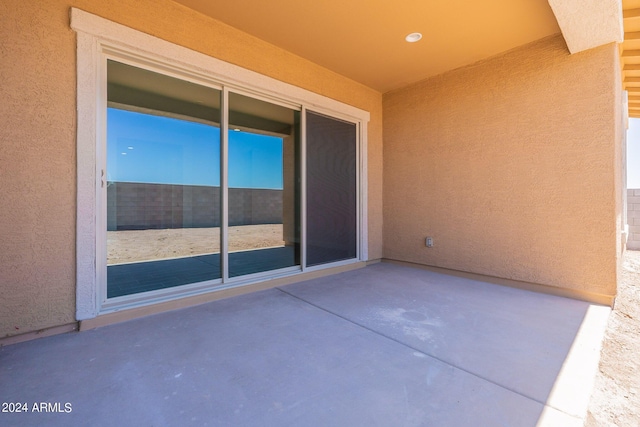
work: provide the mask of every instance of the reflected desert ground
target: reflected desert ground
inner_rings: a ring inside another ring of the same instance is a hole
[[[220,227],[210,228],[155,229],[145,230],[107,231],[107,264],[109,265],[208,254],[220,252]],[[229,227],[229,251],[231,252],[261,248],[283,246],[283,224],[263,224]]]

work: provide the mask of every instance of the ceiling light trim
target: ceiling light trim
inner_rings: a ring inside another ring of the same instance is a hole
[[[417,32],[413,32],[413,33],[408,34],[405,38],[406,41],[410,43],[414,43],[420,41],[422,38],[423,37],[421,33]]]

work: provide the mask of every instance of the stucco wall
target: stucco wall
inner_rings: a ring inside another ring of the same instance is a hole
[[[106,1],[94,0],[55,0],[39,1],[3,0],[0,4],[0,128],[0,180],[3,196],[0,218],[0,337],[73,322],[75,307],[75,241],[76,151],[75,128],[76,88],[75,34],[69,27],[69,8],[73,6],[155,36],[358,107],[371,113],[368,134],[369,259],[380,258],[382,253],[382,109],[381,94],[285,51],[167,0]]]
[[[627,189],[627,220],[629,228],[629,233],[627,241],[627,249],[636,250],[640,250],[640,189]]]
[[[617,48],[612,44],[570,56],[561,36],[553,36],[465,68],[461,68],[384,95],[384,257],[404,261],[606,295],[615,295],[620,244],[619,220],[622,190],[617,194],[619,182],[620,97]],[[434,248],[425,248],[425,236],[434,236]]]

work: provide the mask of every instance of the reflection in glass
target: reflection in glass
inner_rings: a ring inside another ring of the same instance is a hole
[[[110,298],[220,278],[220,91],[113,61],[108,61],[107,156],[106,184],[107,188],[107,294]]]
[[[229,258],[229,276],[232,277],[300,265],[299,184],[298,160],[299,152],[299,112],[287,108],[230,92],[229,97],[228,173],[229,185],[229,228],[228,232]]]

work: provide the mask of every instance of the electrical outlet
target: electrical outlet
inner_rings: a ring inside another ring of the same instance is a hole
[[[434,246],[433,238],[431,237],[426,237],[426,239],[425,243],[426,247],[430,247],[429,248]]]

